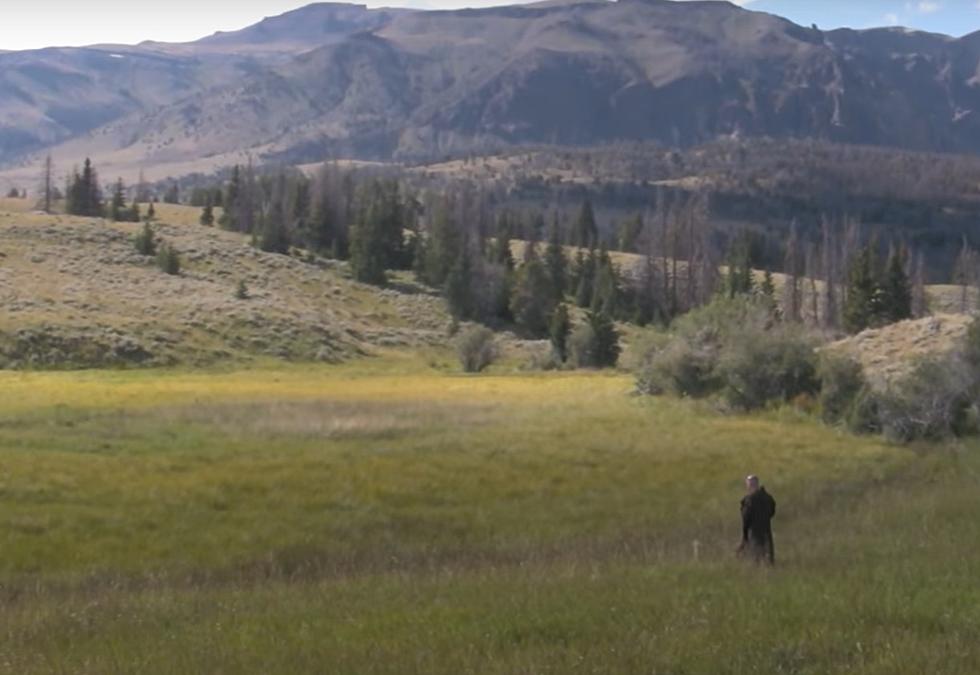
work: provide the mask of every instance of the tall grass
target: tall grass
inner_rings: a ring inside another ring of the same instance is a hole
[[[550,374],[467,377],[431,373],[404,359],[340,366],[198,373],[154,372],[0,374],[0,617],[0,669],[11,672],[662,673],[886,673],[967,672],[980,656],[980,592],[976,591],[978,462],[973,448],[893,447],[873,439],[849,437],[787,412],[740,418],[720,417],[686,402],[630,397],[630,379],[616,375]],[[779,566],[769,573],[733,561],[741,475],[759,472],[780,503],[775,533]]]

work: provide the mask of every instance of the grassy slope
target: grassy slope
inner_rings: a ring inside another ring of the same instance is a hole
[[[441,299],[400,275],[396,288],[384,290],[351,281],[345,267],[320,260],[315,265],[293,257],[262,253],[249,246],[247,236],[198,225],[200,208],[158,204],[156,234],[179,250],[184,261],[180,277],[166,276],[147,258],[137,255],[131,242],[141,225],[30,212],[28,200],[0,200],[0,367],[46,367],[192,363],[279,356],[293,360],[338,359],[392,345],[416,345],[444,341],[448,318]],[[141,359],[104,353],[123,338],[141,346],[146,355]],[[250,297],[244,300],[234,297],[239,280],[247,283]],[[61,343],[45,347],[40,339],[17,337],[23,331]]]
[[[339,366],[257,368],[249,371],[74,373],[0,373],[0,603],[0,669],[10,672],[663,673],[966,673],[980,658],[980,593],[976,589],[980,461],[974,448],[898,448],[837,433],[788,411],[747,418],[724,418],[685,402],[629,397],[630,380],[618,375],[580,374],[453,376],[419,367],[417,358],[395,357]],[[780,502],[776,543],[781,566],[770,573],[733,562],[741,474],[761,472]]]

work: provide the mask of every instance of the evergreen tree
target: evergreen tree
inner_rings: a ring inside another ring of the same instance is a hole
[[[861,249],[852,259],[848,275],[848,286],[843,311],[844,328],[851,333],[858,333],[872,325],[877,315],[878,297],[879,293],[878,284],[874,274],[875,265],[874,260],[875,254],[870,244]]]
[[[215,219],[211,197],[209,194],[202,210],[199,221],[202,226],[210,227],[214,225]]]
[[[472,284],[473,271],[471,258],[468,245],[464,243],[461,247],[460,254],[447,276],[445,284],[445,296],[451,316],[457,321],[467,320],[473,318],[476,312],[476,306]]]
[[[459,257],[463,241],[452,213],[451,205],[446,198],[440,198],[431,210],[433,212],[427,226],[427,238],[424,244],[425,265],[424,281],[432,286],[439,287],[443,286]]]
[[[554,302],[546,269],[535,253],[517,272],[510,303],[510,311],[516,322],[525,329],[534,337],[542,337],[547,334],[551,315],[554,310]]]
[[[568,338],[571,331],[571,322],[566,304],[559,304],[552,314],[549,324],[549,333],[550,341],[555,353],[563,363],[568,359]]]
[[[383,222],[383,205],[376,201],[370,200],[362,209],[362,213],[351,231],[350,256],[351,271],[356,280],[366,283],[383,285],[387,282],[386,267],[386,251],[380,230]]]
[[[161,271],[169,275],[175,276],[180,274],[181,266],[181,261],[177,251],[171,244],[163,244],[158,251],[156,259],[157,265]]]
[[[618,316],[622,291],[617,271],[604,247],[600,252],[596,262],[592,296],[589,306],[593,312],[600,312],[612,317]]]
[[[152,222],[156,219],[155,204],[155,200],[149,202],[147,213],[145,218],[146,222]]]
[[[347,243],[343,241],[336,204],[332,201],[326,185],[321,185],[315,199],[312,209],[312,214],[306,228],[305,235],[306,246],[317,253],[326,254],[331,253],[336,249],[338,253],[337,257],[343,256]]]
[[[225,190],[224,203],[224,209],[219,221],[222,228],[234,231],[238,230],[236,218],[241,190],[241,169],[237,164],[233,167],[230,180]]]
[[[750,242],[744,233],[734,240],[729,250],[727,265],[728,264],[726,284],[726,291],[729,297],[733,299],[736,295],[752,293],[753,283],[751,253]]]
[[[259,248],[265,252],[284,254],[288,253],[291,242],[289,222],[290,218],[290,209],[288,201],[289,191],[289,182],[284,171],[280,171],[268,192],[270,196],[263,208],[258,241]]]
[[[583,259],[578,276],[578,285],[576,291],[576,304],[580,307],[586,308],[590,307],[594,295],[595,279],[597,270],[598,262],[595,249],[590,249],[588,256]]]
[[[567,262],[556,219],[551,228],[548,244],[545,251],[544,262],[550,284],[550,290],[553,300],[557,303],[563,301],[568,281],[567,276]]]
[[[594,248],[598,242],[598,232],[591,200],[587,197],[581,207],[575,226],[575,245],[585,248]]]
[[[901,248],[896,248],[891,251],[888,259],[884,278],[881,287],[881,318],[891,324],[912,317],[912,294],[910,282],[906,270],[906,264],[907,252]]]
[[[511,246],[511,242],[513,235],[513,227],[512,220],[506,212],[501,212],[498,218],[493,248],[491,250],[491,261],[503,265],[509,270],[515,269],[515,262],[512,253]]]
[[[637,246],[641,235],[644,230],[644,223],[641,215],[638,214],[626,219],[620,224],[618,234],[618,244],[619,250],[626,252],[636,253],[638,250]]]
[[[180,204],[180,192],[178,184],[176,182],[171,184],[171,185],[164,194],[163,202],[167,204]]]
[[[776,293],[773,276],[770,270],[765,268],[763,280],[759,288],[759,292],[771,312],[775,313],[778,307],[776,297]]]
[[[92,217],[101,217],[104,212],[102,194],[98,179],[97,173],[90,160],[87,157],[81,174],[75,173],[69,184],[67,198],[67,213],[74,215]]]
[[[156,239],[155,233],[150,223],[146,222],[143,226],[142,230],[134,239],[134,245],[138,253],[141,255],[149,257],[155,256],[157,252]]]
[[[125,219],[125,216],[128,216],[126,205],[125,192],[125,185],[120,177],[115,184],[109,210],[110,219],[117,222]]]
[[[611,318],[603,312],[591,312],[587,312],[587,321],[592,329],[595,341],[593,355],[595,367],[612,367],[616,365],[620,354],[619,334]]]

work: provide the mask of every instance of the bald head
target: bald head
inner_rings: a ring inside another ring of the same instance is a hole
[[[750,475],[746,477],[745,482],[746,488],[749,493],[753,493],[759,490],[760,482],[758,476],[754,475]]]

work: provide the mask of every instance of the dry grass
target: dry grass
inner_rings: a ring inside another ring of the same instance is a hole
[[[908,372],[917,361],[924,357],[942,355],[956,349],[965,335],[973,317],[963,314],[940,314],[921,319],[904,321],[880,328],[866,330],[859,334],[830,344],[825,348],[849,355],[858,361],[871,381],[880,385],[892,382]]]

